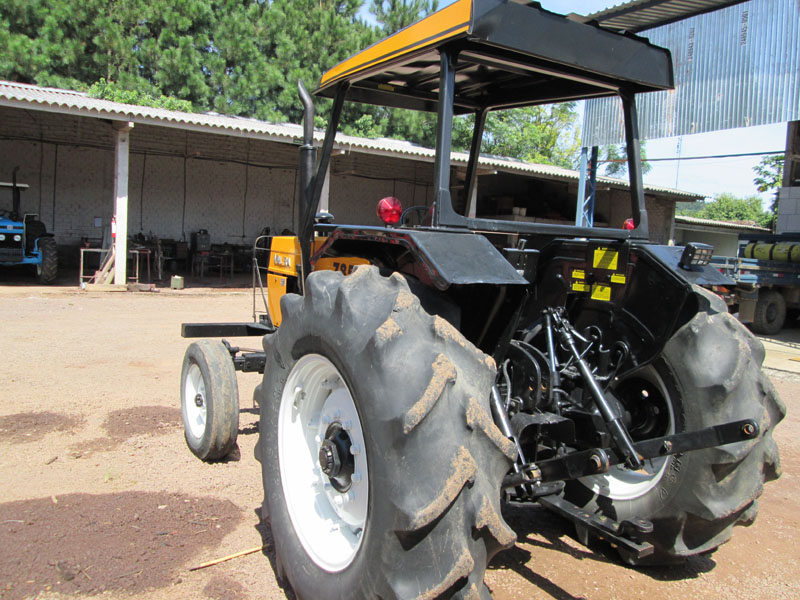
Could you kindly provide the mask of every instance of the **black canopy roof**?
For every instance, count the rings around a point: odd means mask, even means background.
[[[348,99],[372,104],[434,111],[438,100],[440,50],[446,48],[457,51],[455,94],[455,112],[472,112],[485,108],[512,107],[612,95],[622,88],[635,93],[673,88],[671,57],[668,50],[653,45],[643,38],[613,32],[540,9],[539,4],[500,0],[460,0],[377,43],[323,74],[317,94],[332,97],[340,83],[350,84]]]

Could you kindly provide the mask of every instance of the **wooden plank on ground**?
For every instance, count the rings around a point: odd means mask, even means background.
[[[128,290],[127,285],[120,285],[108,283],[87,283],[84,288],[87,291],[94,291],[117,292],[127,292]]]

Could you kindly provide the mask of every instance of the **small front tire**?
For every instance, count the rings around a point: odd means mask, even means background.
[[[209,461],[225,458],[236,445],[239,422],[239,404],[237,380],[230,353],[222,342],[214,340],[202,340],[193,343],[188,347],[184,357],[181,380],[181,404],[185,438],[190,449],[200,460]]]

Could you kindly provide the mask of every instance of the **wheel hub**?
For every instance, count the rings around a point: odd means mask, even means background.
[[[675,433],[675,419],[665,384],[654,367],[649,366],[642,369],[635,375],[621,382],[609,395],[622,416],[631,438],[636,441]],[[606,474],[583,477],[580,481],[595,493],[614,500],[632,500],[645,494],[657,485],[666,471],[669,461],[666,456],[647,460],[642,469],[634,471],[619,465],[612,467]]]
[[[318,455],[320,467],[323,473],[328,477],[331,484],[338,492],[345,492],[350,488],[355,465],[354,457],[351,453],[352,442],[349,435],[340,423],[336,422],[331,424],[326,431],[325,438],[321,443]]]
[[[198,393],[195,397],[194,400],[195,404],[198,408],[203,406],[204,401],[203,398],[202,394]]]

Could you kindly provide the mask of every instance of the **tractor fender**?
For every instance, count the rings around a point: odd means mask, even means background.
[[[529,283],[509,262],[497,248],[483,235],[467,231],[458,231],[373,227],[346,227],[334,226],[328,233],[328,240],[313,257],[312,262],[326,256],[337,255],[352,255],[367,258],[374,256],[398,256],[408,251],[424,272],[422,279],[426,279],[437,289],[444,291],[452,285],[484,284],[495,285],[516,285],[525,286]]]

